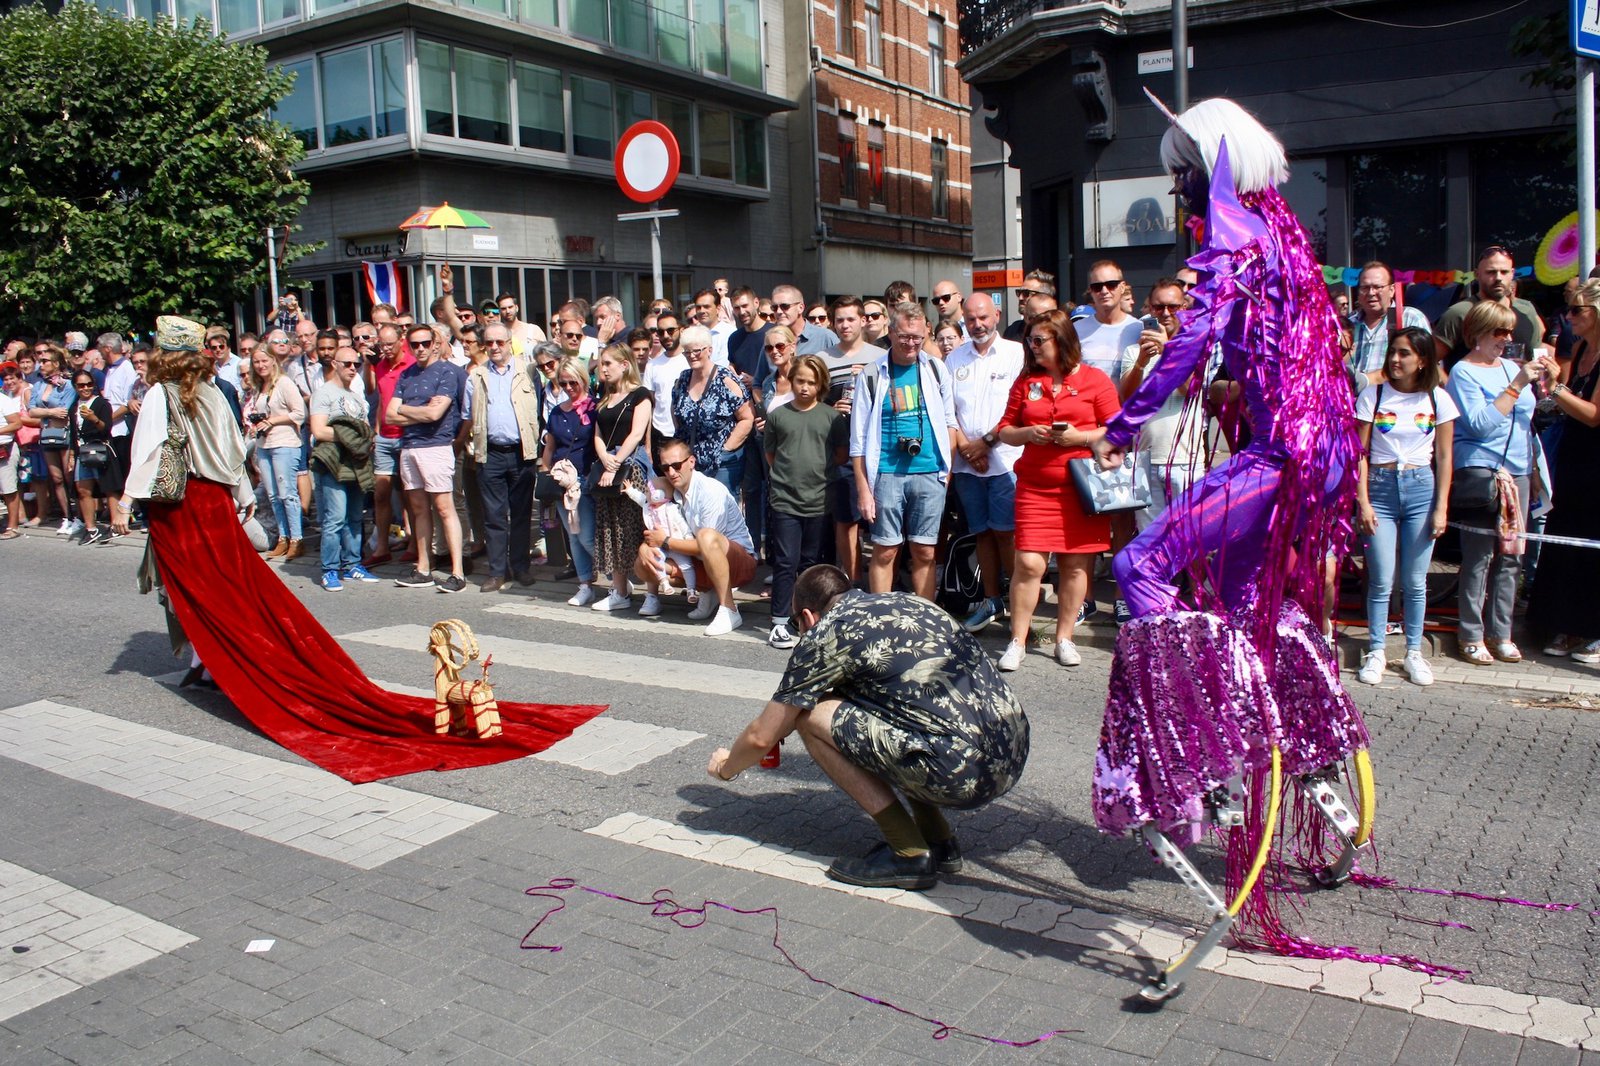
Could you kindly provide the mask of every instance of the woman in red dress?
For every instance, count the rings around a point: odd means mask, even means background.
[[[1087,593],[1094,558],[1110,546],[1110,518],[1085,513],[1066,467],[1070,459],[1090,456],[1090,446],[1103,435],[1106,421],[1120,409],[1116,386],[1101,370],[1080,364],[1079,340],[1067,312],[1052,309],[1029,320],[1025,334],[1025,367],[1012,388],[997,434],[1003,443],[1024,446],[1015,465],[1015,557],[1011,587],[1012,639],[999,661],[999,669],[1012,672],[1020,667],[1049,554],[1058,555],[1058,597],[1055,657],[1063,666],[1077,666],[1082,661],[1072,639],[1077,613]]]

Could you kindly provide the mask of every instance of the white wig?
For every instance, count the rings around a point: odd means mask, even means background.
[[[1225,137],[1236,189],[1241,193],[1265,191],[1287,180],[1289,171],[1283,146],[1261,123],[1236,103],[1226,98],[1211,98],[1197,103],[1178,116],[1163,138],[1160,151],[1163,166],[1171,173],[1190,168],[1203,168],[1208,177],[1213,171],[1220,145]]]

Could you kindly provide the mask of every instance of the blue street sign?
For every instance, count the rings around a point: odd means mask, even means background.
[[[1600,0],[1571,0],[1571,34],[1570,38],[1573,51],[1578,55],[1600,60]]]

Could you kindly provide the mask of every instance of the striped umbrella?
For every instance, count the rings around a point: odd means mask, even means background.
[[[452,207],[447,201],[436,207],[424,207],[400,224],[399,230],[440,229],[445,231],[445,257],[448,262],[448,231],[454,228],[479,229],[490,229],[490,225],[484,219],[472,212]]]

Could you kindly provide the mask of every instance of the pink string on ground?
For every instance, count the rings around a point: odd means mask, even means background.
[[[1551,912],[1579,912],[1591,917],[1600,916],[1600,911],[1589,909],[1580,904],[1563,902],[1540,902],[1513,897],[1487,894],[1466,890],[1459,890],[1403,885],[1389,877],[1354,871],[1350,878],[1351,883],[1371,888],[1472,900],[1497,904],[1521,906]]]
[[[940,1041],[956,1034],[999,1046],[1023,1048],[1039,1044],[1064,1034],[1082,1032],[1076,1029],[1054,1029],[1025,1040],[1014,1040],[978,1033],[916,1012],[887,1000],[854,990],[817,976],[800,964],[781,943],[779,911],[776,906],[746,909],[707,898],[698,905],[685,905],[674,899],[670,888],[659,888],[647,899],[636,899],[601,889],[579,884],[572,878],[561,877],[525,890],[527,896],[554,901],[555,905],[539,918],[521,939],[522,950],[561,952],[562,945],[531,943],[540,928],[567,906],[561,893],[574,889],[617,902],[650,909],[652,916],[663,918],[682,929],[694,929],[705,925],[713,908],[738,915],[770,917],[773,924],[772,945],[787,964],[811,982],[932,1026],[932,1038]]]

